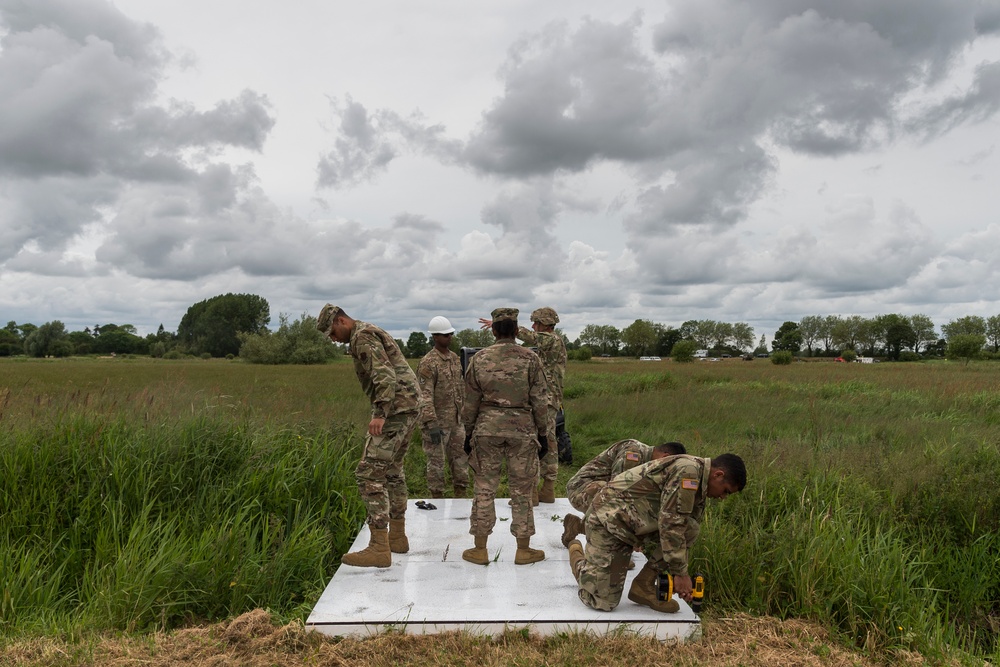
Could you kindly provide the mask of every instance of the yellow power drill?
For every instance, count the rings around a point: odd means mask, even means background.
[[[704,596],[705,577],[702,573],[697,573],[692,576],[692,597],[691,608],[694,613],[698,614],[701,612]],[[673,576],[666,572],[659,573],[657,584],[657,593],[659,601],[666,601],[672,598],[674,593],[673,582]]]

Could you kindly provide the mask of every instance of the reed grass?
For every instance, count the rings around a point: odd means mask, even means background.
[[[288,618],[305,617],[351,542],[364,516],[353,477],[369,409],[347,361],[311,368],[251,366],[234,361],[116,360],[0,361],[0,634],[167,628],[199,619],[227,618],[260,606]],[[634,437],[651,444],[678,439],[696,456],[736,452],[748,462],[749,484],[745,492],[709,508],[692,564],[709,575],[708,604],[717,614],[742,611],[819,620],[877,656],[899,649],[940,656],[960,650],[983,659],[1000,657],[1000,489],[999,365],[991,364],[857,364],[811,363],[775,366],[764,361],[681,364],[597,360],[569,363],[565,411],[574,446],[575,465],[560,468],[561,484],[584,462],[618,439]],[[418,434],[406,459],[410,494],[427,493]]]

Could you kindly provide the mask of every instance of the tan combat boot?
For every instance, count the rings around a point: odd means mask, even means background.
[[[628,599],[640,605],[646,606],[658,611],[666,613],[675,613],[679,611],[679,603],[672,598],[666,601],[661,601],[658,597],[657,585],[658,573],[654,568],[647,563],[634,578],[628,594]]]
[[[403,519],[390,519],[389,534],[388,544],[392,553],[398,553],[403,554],[409,552],[409,546],[408,539],[405,533],[405,518]]]
[[[467,550],[463,551],[462,558],[469,562],[480,565],[489,565],[489,559],[487,547],[488,536],[477,536],[474,537],[475,547]]]
[[[530,537],[516,539],[517,545],[517,549],[515,553],[515,565],[530,564],[544,560],[545,555],[543,550],[533,549],[529,547]]]
[[[541,488],[538,492],[538,501],[545,503],[554,503],[555,499],[555,492],[554,488],[555,480],[547,479],[543,480]]]
[[[569,561],[574,578],[579,583],[581,569],[585,559],[583,546],[579,540],[574,539],[568,544],[569,554]]]
[[[378,529],[370,527],[371,535],[369,546],[360,551],[346,554],[342,557],[342,564],[359,567],[378,567],[383,568],[391,566],[391,554],[389,546],[389,533],[387,529]]]
[[[567,514],[563,520],[564,529],[561,538],[561,542],[568,548],[571,541],[575,539],[579,534],[586,532],[583,520],[579,517],[573,514]]]

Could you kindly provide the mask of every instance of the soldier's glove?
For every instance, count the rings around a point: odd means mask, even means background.
[[[538,455],[540,460],[544,458],[548,451],[548,440],[546,435],[542,435],[538,435],[538,439],[540,446]]]
[[[472,440],[472,433],[466,435],[464,444],[463,448],[466,454],[470,455],[472,451],[471,438]]]
[[[430,440],[433,445],[440,445],[443,440],[444,431],[440,428],[433,428],[428,431]]]

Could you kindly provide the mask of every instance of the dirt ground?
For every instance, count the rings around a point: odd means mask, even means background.
[[[105,636],[72,643],[48,637],[8,643],[0,653],[0,665],[27,667],[66,665],[100,665],[109,667],[187,665],[194,667],[326,667],[411,665],[497,667],[512,665],[591,665],[782,666],[865,667],[883,664],[906,665],[932,664],[915,654],[899,654],[879,662],[844,647],[818,625],[798,620],[785,621],[747,616],[704,620],[702,641],[683,645],[665,645],[651,639],[624,634],[603,638],[582,635],[545,638],[515,631],[498,638],[484,638],[458,633],[429,636],[390,634],[367,639],[334,639],[305,630],[301,623],[282,625],[260,608],[224,623],[141,636]]]

